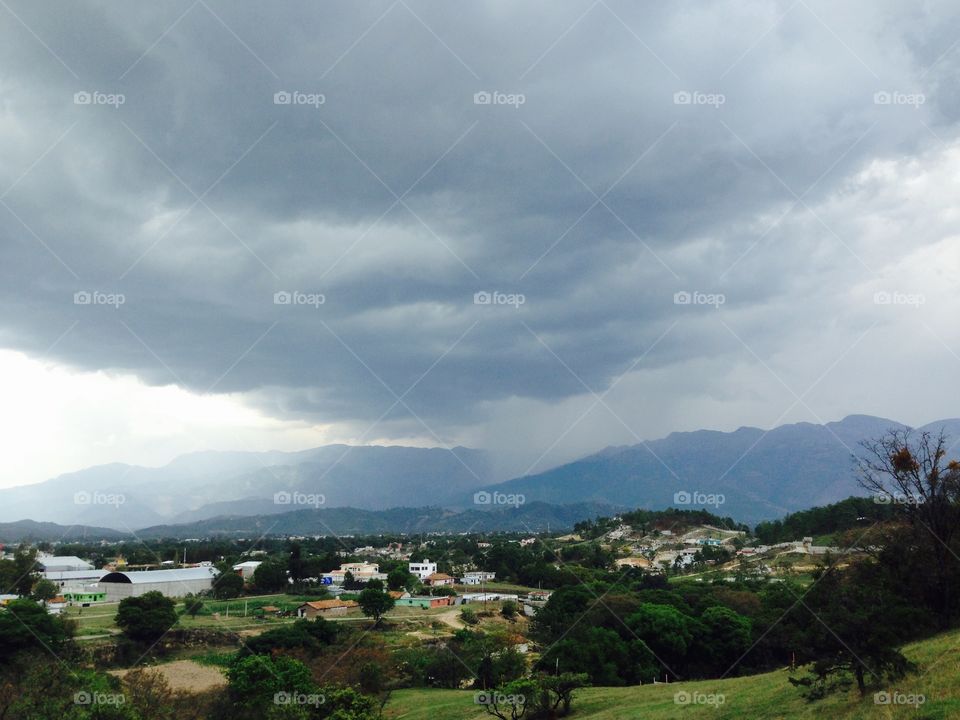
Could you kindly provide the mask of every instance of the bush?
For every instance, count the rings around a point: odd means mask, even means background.
[[[115,620],[116,623],[130,639],[140,642],[155,643],[178,621],[174,601],[158,591],[150,591],[141,596],[124,598],[120,603]]]

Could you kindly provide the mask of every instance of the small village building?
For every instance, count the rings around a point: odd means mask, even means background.
[[[395,599],[395,607],[420,607],[425,609],[437,607],[442,607],[456,604],[454,598],[445,596],[411,596]]]
[[[482,571],[471,571],[463,574],[461,580],[461,584],[466,585],[479,585],[486,582],[490,582],[494,581],[496,573],[494,572]]]
[[[245,582],[252,582],[255,571],[262,563],[262,561],[246,561],[232,566],[232,570],[241,576]]]
[[[378,580],[385,581],[387,577],[386,573],[381,573],[377,563],[372,563],[363,562],[359,563],[345,563],[341,564],[340,569],[332,571],[323,575],[323,578],[332,584],[342,585],[345,579],[346,574],[349,572],[355,581],[364,583],[373,580]]]
[[[423,580],[423,584],[433,587],[447,586],[455,584],[456,580],[454,577],[443,573],[434,573]]]
[[[317,617],[338,616],[346,614],[349,610],[358,606],[357,602],[350,600],[331,599],[318,601],[306,602],[299,606],[296,611],[298,618],[312,619]]]
[[[77,604],[82,606],[86,606],[93,603],[106,601],[106,592],[93,590],[77,590],[63,593],[63,597],[71,604]]]
[[[416,576],[419,580],[424,581],[430,576],[437,572],[437,563],[429,561],[429,559],[424,559],[423,561],[417,562],[412,562],[408,563],[408,572]]]

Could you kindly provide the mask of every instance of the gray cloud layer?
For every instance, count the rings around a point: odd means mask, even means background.
[[[883,197],[884,177],[862,174],[876,162],[934,165],[950,150],[957,118],[957,10],[951,3],[854,2],[592,3],[427,3],[410,1],[361,4],[307,3],[279,7],[206,1],[133,7],[125,3],[77,2],[55,8],[19,1],[0,11],[0,200],[0,343],[87,369],[130,370],[151,383],[177,382],[197,391],[239,392],[274,415],[365,426],[380,417],[396,432],[510,442],[488,424],[531,401],[541,408],[603,389],[629,369],[661,374],[657,384],[676,396],[700,393],[704,409],[726,394],[749,401],[758,381],[738,375],[738,365],[806,353],[817,360],[796,373],[801,392],[875,324],[901,323],[854,289],[899,290],[897,262],[952,233],[952,217],[908,237],[887,238],[881,228],[892,220],[909,229],[923,212],[904,197]],[[721,310],[674,304],[681,290],[724,294]],[[122,307],[74,305],[75,291],[124,294]],[[624,383],[612,395],[630,408],[650,400],[649,386]],[[320,306],[274,304],[278,290],[324,294]],[[474,303],[480,290],[523,294],[521,306]],[[323,94],[323,104],[275,104],[277,92]],[[123,105],[86,104],[74,102],[79,93],[123,94]],[[521,105],[474,102],[480,91],[523,95]],[[538,443],[544,448],[570,424],[566,417]],[[661,425],[640,423],[638,433],[670,429],[668,412]],[[552,422],[530,405],[529,423]],[[877,386],[893,370],[875,369]],[[793,377],[789,360],[775,372]],[[903,412],[936,411],[921,403]]]

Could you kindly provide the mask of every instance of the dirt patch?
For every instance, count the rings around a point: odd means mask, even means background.
[[[159,672],[174,691],[201,692],[225,685],[226,679],[219,668],[201,665],[191,660],[180,660],[148,668],[149,670]],[[130,670],[116,670],[109,673],[120,677],[126,675]]]

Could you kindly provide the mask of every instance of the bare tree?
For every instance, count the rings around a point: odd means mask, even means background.
[[[957,541],[960,535],[960,462],[947,459],[948,442],[943,430],[936,434],[924,431],[918,434],[908,430],[892,430],[878,440],[863,442],[867,455],[859,459],[860,471],[860,485],[873,495],[877,502],[889,503],[895,508],[895,516],[904,523],[914,547],[921,550],[923,556],[929,560],[937,597],[933,602],[940,612],[940,622],[948,626],[954,611],[954,586],[960,564]]]

